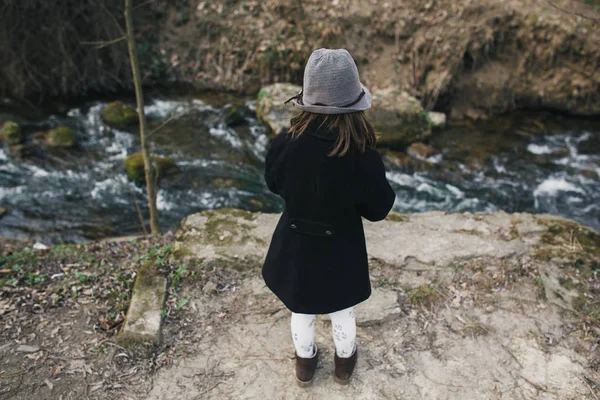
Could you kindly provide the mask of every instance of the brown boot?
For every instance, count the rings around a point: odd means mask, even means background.
[[[337,352],[334,351],[335,370],[334,381],[340,384],[345,385],[350,384],[351,377],[355,368],[357,360],[357,355],[358,351],[356,347],[354,353],[348,358],[341,358],[337,356]]]
[[[295,354],[296,362],[296,381],[299,386],[304,387],[310,386],[312,384],[314,377],[318,361],[318,349],[315,343],[315,354],[310,358],[306,358],[300,357],[297,353]]]

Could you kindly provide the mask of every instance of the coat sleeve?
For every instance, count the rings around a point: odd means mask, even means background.
[[[276,182],[276,178],[279,167],[279,161],[287,138],[287,134],[281,133],[274,138],[269,145],[268,148],[265,160],[265,171],[264,176],[266,184],[270,191],[276,194],[280,194]]]
[[[369,149],[363,155],[363,159],[360,165],[360,170],[359,174],[361,179],[360,196],[358,207],[359,213],[365,218],[373,222],[385,219],[392,207],[394,203],[396,196],[386,177],[384,164],[379,154],[376,150]]]

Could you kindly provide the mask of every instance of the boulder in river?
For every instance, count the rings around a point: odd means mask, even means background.
[[[418,100],[405,92],[394,88],[390,88],[373,92],[373,105],[371,109],[366,112],[377,133],[381,135],[379,143],[385,146],[394,147],[405,147],[413,142],[425,140],[431,135],[431,122],[427,114]]]
[[[125,167],[128,178],[132,181],[137,183],[141,183],[145,182],[145,178],[144,161],[142,153],[138,152],[130,155],[125,160]],[[169,158],[154,156],[153,158],[157,169],[159,178],[165,175],[173,172],[177,170],[177,167],[174,161]]]
[[[21,127],[16,122],[12,121],[6,121],[2,126],[0,130],[0,139],[4,141],[9,144],[14,145],[21,143],[22,139],[23,139]]]
[[[419,158],[425,159],[429,157],[439,153],[439,151],[433,147],[428,145],[421,142],[415,142],[410,145],[407,150],[408,153]]]
[[[258,94],[256,109],[256,114],[257,118],[273,135],[277,135],[289,129],[290,125],[290,119],[292,115],[293,107],[284,104],[284,102],[301,91],[303,87],[289,83],[276,83],[262,88]]]
[[[73,146],[75,142],[76,138],[75,133],[68,127],[64,126],[60,126],[49,131],[46,138],[46,142],[49,146],[58,147],[68,148]]]
[[[246,119],[243,112],[239,106],[233,105],[224,107],[225,117],[225,124],[231,127],[241,125],[245,123]]]
[[[102,111],[102,117],[105,123],[112,127],[119,129],[124,129],[138,123],[138,115],[136,110],[124,104],[120,101],[115,101],[108,104],[106,104]]]

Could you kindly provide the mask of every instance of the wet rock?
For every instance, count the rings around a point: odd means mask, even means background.
[[[138,152],[130,155],[126,158],[124,163],[127,175],[130,180],[137,183],[141,183],[145,182],[145,178],[144,161],[142,153]],[[174,161],[169,158],[153,156],[155,166],[158,170],[158,174],[159,178],[174,172],[178,169]]]
[[[290,126],[290,119],[294,108],[290,105],[285,105],[284,102],[301,91],[302,87],[289,83],[278,83],[261,88],[258,94],[256,109],[256,115],[258,120],[269,129],[272,134],[275,135],[288,130]]]
[[[440,129],[445,128],[446,124],[446,114],[439,112],[433,112],[428,112],[429,121],[430,119],[432,129]]]
[[[432,164],[422,159],[412,157],[408,154],[403,152],[399,152],[383,149],[382,154],[383,158],[386,164],[390,164],[405,173],[422,172],[426,171],[431,169]]]
[[[390,88],[373,93],[373,107],[367,111],[367,115],[375,128],[377,132],[381,134],[379,141],[381,145],[393,147],[405,147],[412,142],[426,140],[431,134],[431,123],[427,115],[419,101],[405,92],[394,88]]]
[[[238,106],[232,105],[224,108],[225,116],[225,122],[228,126],[232,127],[244,124],[247,121],[243,113]]]
[[[587,139],[579,143],[578,150],[579,154],[600,154],[600,134],[592,135]]]
[[[211,183],[214,188],[221,189],[239,188],[242,186],[240,182],[234,179],[228,178],[215,178]]]
[[[49,131],[46,138],[47,143],[49,146],[58,147],[68,148],[72,147],[75,143],[76,137],[74,133],[70,128],[64,126],[60,126]]]
[[[420,142],[415,142],[410,145],[407,149],[408,153],[416,157],[425,159],[436,154],[439,154],[439,150],[438,150],[433,147]]]
[[[138,115],[136,110],[124,104],[120,101],[115,101],[108,104],[102,109],[102,117],[105,123],[110,126],[119,129],[124,129],[139,123]]]
[[[145,263],[138,271],[132,293],[131,301],[128,309],[126,318],[122,329],[117,336],[117,340],[121,346],[141,348],[143,350],[149,350],[162,343],[162,335],[161,331],[162,321],[162,311],[166,296],[167,279],[159,273],[153,263]]]
[[[8,150],[10,154],[14,157],[18,159],[22,159],[32,157],[36,155],[38,149],[34,145],[30,144],[18,144],[9,147]]]
[[[47,140],[48,132],[40,131],[36,131],[38,132],[35,132],[31,135],[31,139],[32,143],[40,145],[45,144]]]
[[[1,218],[9,211],[7,210],[9,209],[5,208],[0,207],[0,218]]]
[[[0,130],[0,139],[11,145],[15,145],[20,144],[23,138],[22,131],[20,125],[13,121],[5,121]]]

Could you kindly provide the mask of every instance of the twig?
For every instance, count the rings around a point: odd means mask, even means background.
[[[181,112],[181,113],[174,115],[169,118],[151,131],[145,136],[149,137],[162,128],[166,125],[173,120],[178,118],[184,115],[185,113],[186,112]]]
[[[522,375],[520,375],[520,377],[535,388],[540,391],[547,392],[548,392],[548,390],[538,384],[535,383],[526,378]]]
[[[148,235],[147,229],[146,229],[143,216],[136,197],[135,194],[129,186],[127,186],[133,198],[133,199],[138,215],[144,234],[144,235]]]
[[[213,389],[220,384],[224,382],[222,381],[218,381],[209,388],[206,390],[200,393],[200,394],[193,398],[193,400],[197,400],[201,398],[202,396],[208,392]]]
[[[546,0],[551,6],[564,13],[574,15],[582,18],[585,19],[600,23],[600,19],[592,17],[587,16],[582,14],[571,11],[566,10],[558,6],[550,0]]]
[[[93,45],[97,46],[98,49],[117,43],[121,41],[126,40],[126,36],[124,36],[108,41],[98,41],[92,42],[82,41],[79,43],[86,45]]]
[[[586,380],[580,377],[578,378],[583,381],[583,382],[589,390],[590,392],[593,396],[595,400],[600,400],[591,387],[587,382]]]

